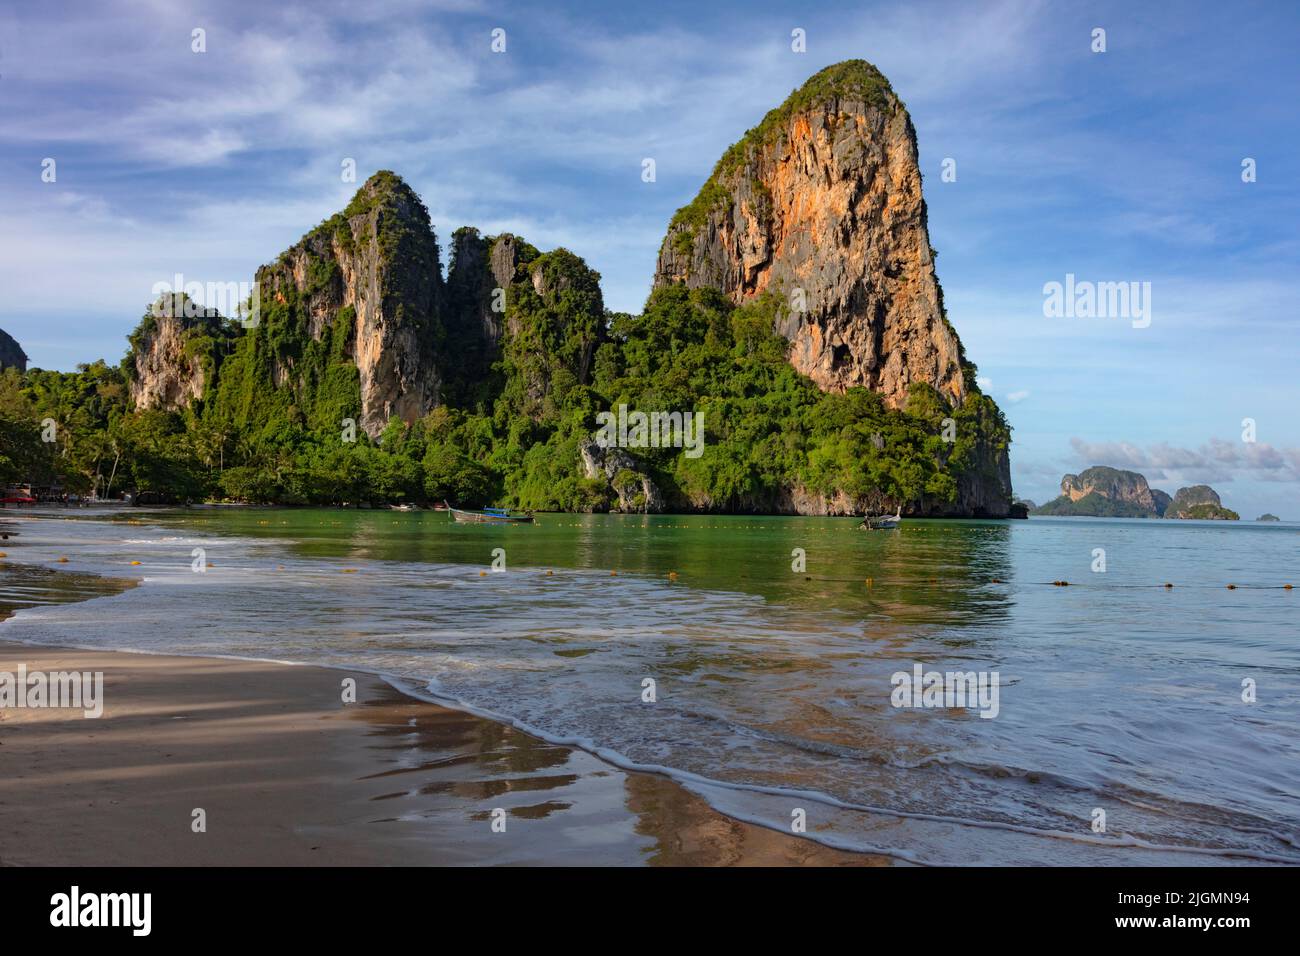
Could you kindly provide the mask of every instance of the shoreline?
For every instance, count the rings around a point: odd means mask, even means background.
[[[0,751],[13,769],[0,783],[0,866],[18,865],[817,865],[892,865],[890,858],[843,851],[726,816],[668,777],[620,769],[581,749],[549,743],[506,724],[410,696],[377,675],[305,665],[55,647],[6,641],[0,627],[0,671],[103,671],[104,716],[89,720],[75,710],[0,709]],[[341,681],[355,680],[356,703],[342,703]],[[205,811],[206,833],[191,830],[195,809]]]
[[[209,501],[134,505],[118,501],[102,502],[70,504],[44,502],[33,505],[15,506],[9,514],[20,518],[22,507],[33,517],[55,517],[77,513],[106,514],[115,513],[144,514],[161,511],[242,510],[318,510],[351,512],[448,514],[447,510],[430,505],[416,505],[410,509],[388,504],[354,505]],[[532,509],[537,516],[588,516],[689,518],[696,517],[862,519],[866,512],[835,511],[823,513],[791,511],[703,510],[623,511],[549,511]],[[1003,515],[947,514],[903,514],[905,520],[946,521],[1026,521],[1027,515],[1011,514]],[[0,520],[6,516],[6,510],[0,507]]]
[[[0,598],[0,672],[100,671],[104,674],[103,716],[85,719],[80,710],[0,707],[0,753],[9,771],[0,778],[0,866],[230,865],[493,865],[846,866],[895,865],[890,857],[842,850],[725,815],[666,775],[621,768],[579,747],[547,741],[504,721],[426,699],[382,674],[326,665],[28,643],[7,638],[4,622],[21,608],[91,600],[143,585],[135,575],[106,575],[27,564],[11,550],[0,563],[12,599]],[[207,832],[192,832],[193,810],[205,810]],[[342,681],[355,681],[355,703],[342,702]],[[504,811],[505,825],[505,832],[493,832],[492,810]]]
[[[22,769],[0,779],[0,865],[76,865],[894,865],[890,857],[839,849],[726,815],[667,775],[620,767],[581,747],[545,740],[511,722],[424,696],[388,675],[325,664],[32,643],[7,638],[3,622],[23,608],[87,601],[144,585],[136,575],[109,575],[26,564],[12,550],[0,564],[10,599],[0,595],[0,672],[103,671],[104,716],[87,720],[78,710],[0,708],[0,755]],[[218,795],[238,789],[222,806],[253,839],[190,840],[190,815],[211,787]],[[395,792],[376,792],[374,782],[426,769],[438,780]],[[553,790],[548,801],[512,806],[506,796]],[[370,741],[398,732],[399,721],[409,742],[395,748]],[[507,834],[492,832],[491,810],[504,810]],[[342,704],[341,681],[354,680],[356,703]],[[237,768],[243,779],[213,779],[217,767]],[[66,846],[59,834],[66,828],[88,845]],[[303,852],[304,838],[314,832],[330,836]],[[501,763],[526,769],[520,778],[501,772]],[[164,836],[149,821],[169,819]],[[563,768],[562,774],[536,774],[540,767]],[[291,781],[278,778],[286,764],[294,770]],[[114,768],[128,767],[127,779],[115,780]],[[369,802],[380,801],[384,813],[374,817]],[[195,752],[199,756],[176,763],[176,754]],[[103,807],[100,788],[116,795]],[[193,792],[188,809],[175,802]]]

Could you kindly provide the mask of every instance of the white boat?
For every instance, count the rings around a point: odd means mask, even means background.
[[[893,516],[885,515],[870,515],[865,517],[858,528],[862,530],[885,530],[896,529],[901,521],[901,503]]]
[[[528,511],[521,513],[511,513],[508,509],[492,508],[485,508],[480,511],[463,510],[452,507],[448,504],[447,509],[455,523],[500,524],[531,524],[535,521],[532,511]]]

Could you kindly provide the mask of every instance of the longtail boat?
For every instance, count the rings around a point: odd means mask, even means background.
[[[865,517],[859,526],[859,530],[889,530],[898,528],[901,518],[901,503],[894,516],[890,516],[886,514],[872,515]]]
[[[534,522],[534,517],[532,511],[527,511],[521,514],[517,513],[511,513],[508,509],[490,508],[479,510],[464,510],[455,508],[444,502],[454,522],[461,523],[502,524],[525,524]]]

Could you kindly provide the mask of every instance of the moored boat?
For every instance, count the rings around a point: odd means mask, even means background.
[[[535,522],[531,511],[520,513],[511,513],[508,509],[490,508],[479,510],[464,510],[455,508],[447,504],[446,508],[450,513],[454,522],[461,523],[496,524],[525,524]]]
[[[901,521],[901,504],[894,515],[870,515],[865,517],[859,526],[860,530],[885,530],[896,529]]]

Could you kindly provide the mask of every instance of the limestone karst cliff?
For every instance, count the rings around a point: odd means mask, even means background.
[[[213,380],[217,364],[226,350],[217,343],[233,334],[233,329],[216,310],[201,307],[183,293],[165,294],[151,304],[140,324],[130,336],[130,350],[123,365],[133,405],[142,410],[173,410],[186,407],[203,396],[207,387]]]
[[[15,339],[3,330],[0,330],[0,370],[11,367],[15,368],[20,372],[26,371],[28,357]]]
[[[256,274],[264,327],[287,345],[270,356],[276,385],[304,385],[294,371],[298,356],[294,335],[320,342],[327,327],[341,321],[350,327],[336,330],[346,340],[345,353],[356,365],[360,395],[360,426],[373,437],[395,416],[411,422],[437,403],[442,379],[435,358],[442,338],[441,311],[443,294],[438,245],[424,204],[409,186],[392,173],[380,172],[368,180],[343,212],[331,218]],[[297,305],[291,313],[278,313],[275,306]]]
[[[1093,466],[1078,474],[1066,474],[1061,481],[1061,496],[1035,509],[1035,514],[1069,516],[1167,518],[1189,518],[1237,520],[1239,515],[1223,507],[1217,493],[1207,485],[1197,485],[1178,489],[1174,496],[1150,487],[1145,477],[1136,472],[1104,466]]]
[[[880,393],[891,408],[904,407],[912,383],[929,384],[955,409],[977,388],[957,333],[946,317],[929,238],[914,127],[904,106],[881,73],[864,60],[850,60],[819,71],[724,154],[694,200],[677,212],[660,247],[655,288],[676,284],[720,289],[738,305],[771,292],[780,302],[776,330],[790,342],[789,361],[824,390],[841,391],[859,385]],[[960,478],[958,499],[948,504],[926,503],[926,514],[1006,516],[1012,504],[1009,458],[1005,447],[980,447],[976,464]]]
[[[925,381],[956,404],[966,395],[961,344],[946,318],[936,276],[918,165],[916,134],[907,111],[884,77],[864,60],[839,63],[818,73],[725,153],[697,197],[674,217],[660,251],[654,282],[718,287],[738,303],[770,290],[786,305],[779,330],[791,343],[790,361],[824,389],[839,390],[859,384],[880,392],[892,407],[903,405],[910,382]]]
[[[255,424],[275,398],[298,412],[328,403],[335,427],[339,411],[359,415],[358,425],[373,437],[395,416],[411,421],[437,403],[441,378],[433,357],[440,337],[439,312],[442,288],[437,245],[423,202],[395,174],[380,172],[364,183],[347,208],[311,231],[255,274],[256,308],[245,323],[228,322],[211,310],[198,309],[183,295],[165,296],[152,305],[130,338],[131,348],[124,363],[135,408],[173,411],[191,407],[197,400],[224,402],[227,417],[239,425]],[[321,400],[329,391],[356,393],[357,402]],[[339,375],[338,363],[347,362],[347,373]]]
[[[1224,507],[1217,492],[1208,485],[1199,484],[1178,489],[1163,513],[1163,517],[1226,520],[1239,520],[1239,514]]]
[[[1102,466],[1094,466],[1077,475],[1067,473],[1061,481],[1062,494],[1072,502],[1078,502],[1093,493],[1114,502],[1120,502],[1130,505],[1143,512],[1163,513],[1163,508],[1157,508],[1157,500],[1145,477],[1139,473]]]
[[[213,361],[201,362],[190,344],[196,333],[196,320],[149,314],[133,336],[129,363],[136,407],[172,410],[189,407],[200,398],[213,398],[226,418],[241,428],[284,413],[307,427],[336,427],[342,418],[355,415],[358,426],[374,439],[394,417],[410,424],[441,404],[465,407],[494,400],[504,385],[501,369],[522,378],[521,410],[535,417],[555,382],[586,382],[605,326],[598,275],[566,249],[543,253],[514,235],[484,237],[470,227],[453,233],[451,266],[443,279],[438,242],[423,202],[398,175],[384,171],[369,178],[345,209],[318,226],[256,273],[257,320],[229,330],[233,340],[216,357],[234,354],[215,388]]]
[[[663,243],[652,293],[639,316],[606,311],[598,273],[566,248],[543,252],[513,234],[487,236],[468,226],[451,233],[446,274],[433,225],[420,197],[392,171],[371,176],[346,206],[256,272],[257,321],[234,323],[213,315],[198,323],[145,316],[126,360],[136,410],[185,411],[165,427],[190,430],[207,468],[217,448],[215,485],[244,500],[365,501],[367,496],[507,503],[544,510],[728,511],[835,515],[901,506],[908,515],[1002,517],[1013,514],[1008,454],[1011,429],[994,401],[982,393],[945,312],[929,243],[914,132],[903,105],[873,66],[854,60],[820,72],[725,154],[699,196],[675,215]],[[703,415],[703,442],[688,459],[674,443],[592,450],[593,419],[614,406]],[[352,422],[365,440],[353,450]]]
[[[458,343],[463,392],[452,383],[445,391],[447,402],[467,404],[494,391],[489,382],[493,364],[499,357],[499,346],[503,331],[505,300],[504,291],[515,276],[514,237],[506,236],[493,240],[471,227],[463,227],[453,233],[447,281],[447,315],[446,324],[449,340]]]

